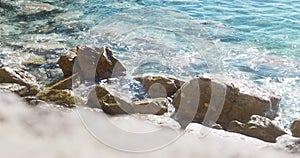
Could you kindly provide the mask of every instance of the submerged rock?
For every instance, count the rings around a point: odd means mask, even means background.
[[[202,124],[210,126],[215,123],[218,123],[226,129],[229,123],[234,120],[243,122],[247,122],[252,115],[258,115],[267,117],[273,119],[276,115],[281,97],[275,95],[271,93],[266,93],[264,92],[256,86],[223,77],[204,75],[198,75],[189,82],[183,85],[180,90],[178,90],[174,97],[174,106],[177,112],[176,117],[181,123],[186,125],[190,121],[202,122]]]
[[[43,91],[38,93],[36,96],[39,100],[42,100],[47,102],[52,103],[69,107],[74,107],[72,106],[84,104],[84,100],[81,98],[77,96],[74,96],[73,92],[70,90],[63,90],[51,89],[47,89]]]
[[[13,11],[17,12],[18,15],[26,16],[33,15],[44,15],[42,14],[53,12],[62,10],[61,9],[61,8],[51,5],[47,3],[33,1],[27,0],[1,0],[0,5],[1,8],[8,9],[9,11]]]
[[[135,77],[134,79],[140,82],[144,85],[146,92],[148,92],[149,93],[151,97],[155,98],[156,97],[163,97],[172,96],[181,86],[184,82],[174,78],[158,76],[146,76],[144,77]]]
[[[60,11],[61,9],[61,8],[51,5],[47,3],[31,1],[25,1],[23,4],[21,3],[19,10],[22,15],[39,15],[51,12]]]
[[[300,119],[296,120],[295,120],[292,124],[290,129],[292,133],[293,136],[296,137],[300,137]]]
[[[151,114],[162,115],[168,111],[168,106],[169,102],[167,98],[154,98],[152,99],[144,99],[140,101],[137,101],[133,102],[133,106],[134,110],[135,113],[146,114]]]
[[[112,51],[108,48],[104,46],[100,48],[96,47],[81,46],[77,46],[76,50],[73,50],[63,56],[61,56],[58,62],[63,72],[65,77],[66,77],[70,76],[73,72],[73,70],[77,70],[77,71],[82,79],[92,80],[97,79],[103,79],[112,77],[116,77],[125,75],[125,71],[126,71],[125,67],[115,58],[114,59]],[[74,68],[74,64],[76,65],[75,69],[72,68]]]
[[[19,68],[13,68],[5,67],[1,67],[0,70],[0,77],[1,89],[4,91],[11,91],[16,93],[22,96],[30,95],[34,95],[38,93],[39,89],[39,87],[38,85],[35,77],[29,73]]]
[[[240,133],[248,136],[257,138],[268,142],[272,142],[274,143],[276,142],[276,138],[282,135],[286,134],[282,129],[275,124],[269,119],[261,116],[256,115],[252,115],[254,116],[251,116],[250,121],[246,123],[242,123],[238,121],[231,121],[228,127],[228,131],[233,132]]]

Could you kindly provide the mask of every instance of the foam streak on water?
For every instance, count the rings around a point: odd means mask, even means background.
[[[59,55],[69,48],[81,44],[101,45],[106,43],[116,52],[116,56],[127,67],[129,75],[139,75],[145,73],[165,74],[174,76],[184,79],[188,79],[199,73],[217,73],[251,81],[262,87],[283,95],[283,99],[281,103],[282,117],[278,122],[287,129],[293,119],[300,118],[300,98],[299,94],[300,82],[300,0],[246,0],[242,1],[236,0],[142,0],[67,0],[63,1],[55,0],[40,0],[62,8],[62,11],[39,16],[35,15],[24,17],[6,8],[0,8],[0,36],[0,64],[19,66],[25,60],[32,60],[41,59],[47,62],[33,71],[41,81],[45,80],[49,77],[59,77],[60,71],[55,63]]]

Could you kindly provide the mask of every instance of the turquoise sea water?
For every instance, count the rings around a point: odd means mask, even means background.
[[[48,62],[42,65],[35,72],[41,80],[48,77],[55,77],[59,71],[55,62],[60,54],[64,53],[66,49],[71,48],[79,44],[102,45],[107,43],[115,52],[116,57],[127,67],[129,76],[150,73],[171,75],[186,80],[199,73],[223,74],[235,78],[250,81],[264,88],[275,92],[283,96],[281,104],[281,117],[277,119],[281,126],[287,129],[293,120],[300,117],[300,1],[294,0],[211,0],[127,0],[67,0],[63,1],[57,0],[44,0],[38,2],[44,2],[63,8],[59,11],[43,15],[22,16],[2,6],[1,10],[1,19],[0,60],[2,64],[16,65],[24,60],[30,60],[34,54],[41,57]]]

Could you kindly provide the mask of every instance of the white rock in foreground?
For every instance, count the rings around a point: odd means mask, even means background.
[[[1,157],[20,158],[18,157],[26,158],[39,157],[48,158],[58,157],[62,158],[77,157],[107,157],[111,158],[128,157],[139,157],[143,158],[152,157],[168,157],[172,158],[187,157],[225,157],[271,157],[273,158],[292,157],[292,155],[278,151],[273,150],[270,144],[260,141],[253,141],[254,139],[244,136],[230,133],[219,130],[211,130],[205,137],[201,137],[198,131],[202,131],[207,128],[199,124],[193,130],[194,134],[186,134],[179,138],[173,143],[171,143],[164,148],[159,148],[155,151],[139,154],[134,154],[115,150],[98,141],[89,133],[87,129],[95,129],[106,133],[110,138],[117,143],[124,143],[128,146],[135,146],[130,142],[119,142],[115,139],[116,131],[112,131],[108,130],[107,126],[103,126],[108,122],[102,121],[108,118],[104,113],[91,112],[88,110],[79,110],[76,112],[59,112],[43,105],[39,108],[29,108],[16,96],[12,94],[0,93],[0,149]],[[126,115],[124,116],[110,118],[108,119],[120,128],[124,128],[134,131],[142,131],[148,129],[160,128]],[[156,142],[164,140],[166,135],[174,134],[171,129],[166,129],[152,141]],[[132,139],[132,141],[142,144],[147,144],[151,143],[144,140],[136,140]],[[93,122],[83,124],[81,123],[89,120],[93,120]],[[261,148],[263,147],[271,147],[269,148]]]

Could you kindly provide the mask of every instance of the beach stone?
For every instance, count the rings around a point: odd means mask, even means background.
[[[223,130],[223,127],[219,124],[213,124],[211,127],[211,128],[221,130]]]
[[[149,114],[162,115],[168,111],[168,106],[169,102],[167,98],[153,98],[151,99],[147,98],[142,100],[133,102],[133,106],[135,114],[136,113],[145,114]]]
[[[84,104],[84,100],[81,98],[77,96],[74,96],[73,92],[70,90],[65,90],[49,89],[45,89],[45,90],[40,92],[36,95],[37,99],[47,102],[55,104],[62,105],[68,107],[74,107],[76,103],[76,105]]]
[[[125,75],[125,71],[126,71],[125,67],[115,58],[113,57],[113,53],[108,47],[104,46],[100,48],[96,47],[92,48],[93,47],[83,46],[77,46],[77,54],[79,66],[80,66],[81,72],[83,74],[84,78],[88,79],[101,78],[101,79],[115,77],[121,76]],[[92,72],[95,71],[96,69],[96,72]]]
[[[189,122],[187,121],[192,121],[199,122],[207,126],[210,126],[215,123],[220,124],[225,130],[231,121],[235,120],[243,122],[247,122],[252,115],[258,115],[267,117],[273,120],[277,115],[278,107],[281,97],[269,92],[265,92],[256,86],[242,81],[235,80],[222,76],[203,74],[205,75],[199,75],[194,78],[182,86],[175,94],[173,104],[177,112],[176,115],[176,119],[186,126]]]
[[[286,134],[286,132],[275,124],[269,119],[268,118],[257,115],[253,115],[252,117],[251,115],[250,121],[246,123],[242,123],[238,121],[235,120],[230,122],[228,129],[228,131],[243,134],[252,137],[260,139],[265,141],[274,143],[276,142],[276,138],[282,135]]]
[[[39,15],[43,14],[57,11],[61,11],[62,9],[58,7],[51,5],[47,3],[32,1],[23,1],[23,4],[22,2],[19,9],[18,9],[21,14],[22,12],[22,15]],[[22,0],[18,0],[20,1]]]
[[[65,77],[66,77],[70,76],[73,72],[74,63],[76,67],[81,78],[86,80],[103,79],[114,77],[122,76],[125,75],[126,68],[117,60],[117,59],[113,57],[113,53],[112,52],[108,47],[104,46],[100,48],[96,47],[81,46],[77,46],[77,48],[71,51],[65,55],[61,56],[58,62],[63,72]]]
[[[66,54],[61,56],[57,62],[61,69],[62,69],[63,73],[66,78],[72,75],[73,74],[74,62],[76,57],[76,53],[73,51],[71,50],[66,53]]]
[[[131,103],[127,101],[126,101],[120,97],[111,93],[109,88],[102,86],[98,85],[89,93],[88,98],[88,100],[87,105],[93,108],[100,108],[106,113],[112,115],[124,114],[128,114],[133,113],[133,109]]]
[[[174,78],[159,76],[147,76],[143,77],[135,77],[134,80],[136,80],[142,83],[147,93],[148,92],[152,98],[160,97],[164,97],[171,96],[179,89],[184,82]]]
[[[295,120],[292,124],[290,129],[292,133],[293,136],[296,137],[300,137],[300,119],[296,120]]]
[[[18,94],[18,95],[24,97],[22,96],[27,96],[34,95],[39,92],[38,91],[38,90],[29,89],[25,86],[23,86],[19,84],[13,83],[0,83],[0,92],[12,92]]]
[[[0,70],[0,83],[5,83],[7,84],[2,84],[2,90],[6,89],[7,90],[14,92],[22,96],[30,95],[34,95],[38,93],[39,91],[39,87],[36,80],[35,76],[32,75],[26,71],[23,70],[19,68],[1,67]]]

